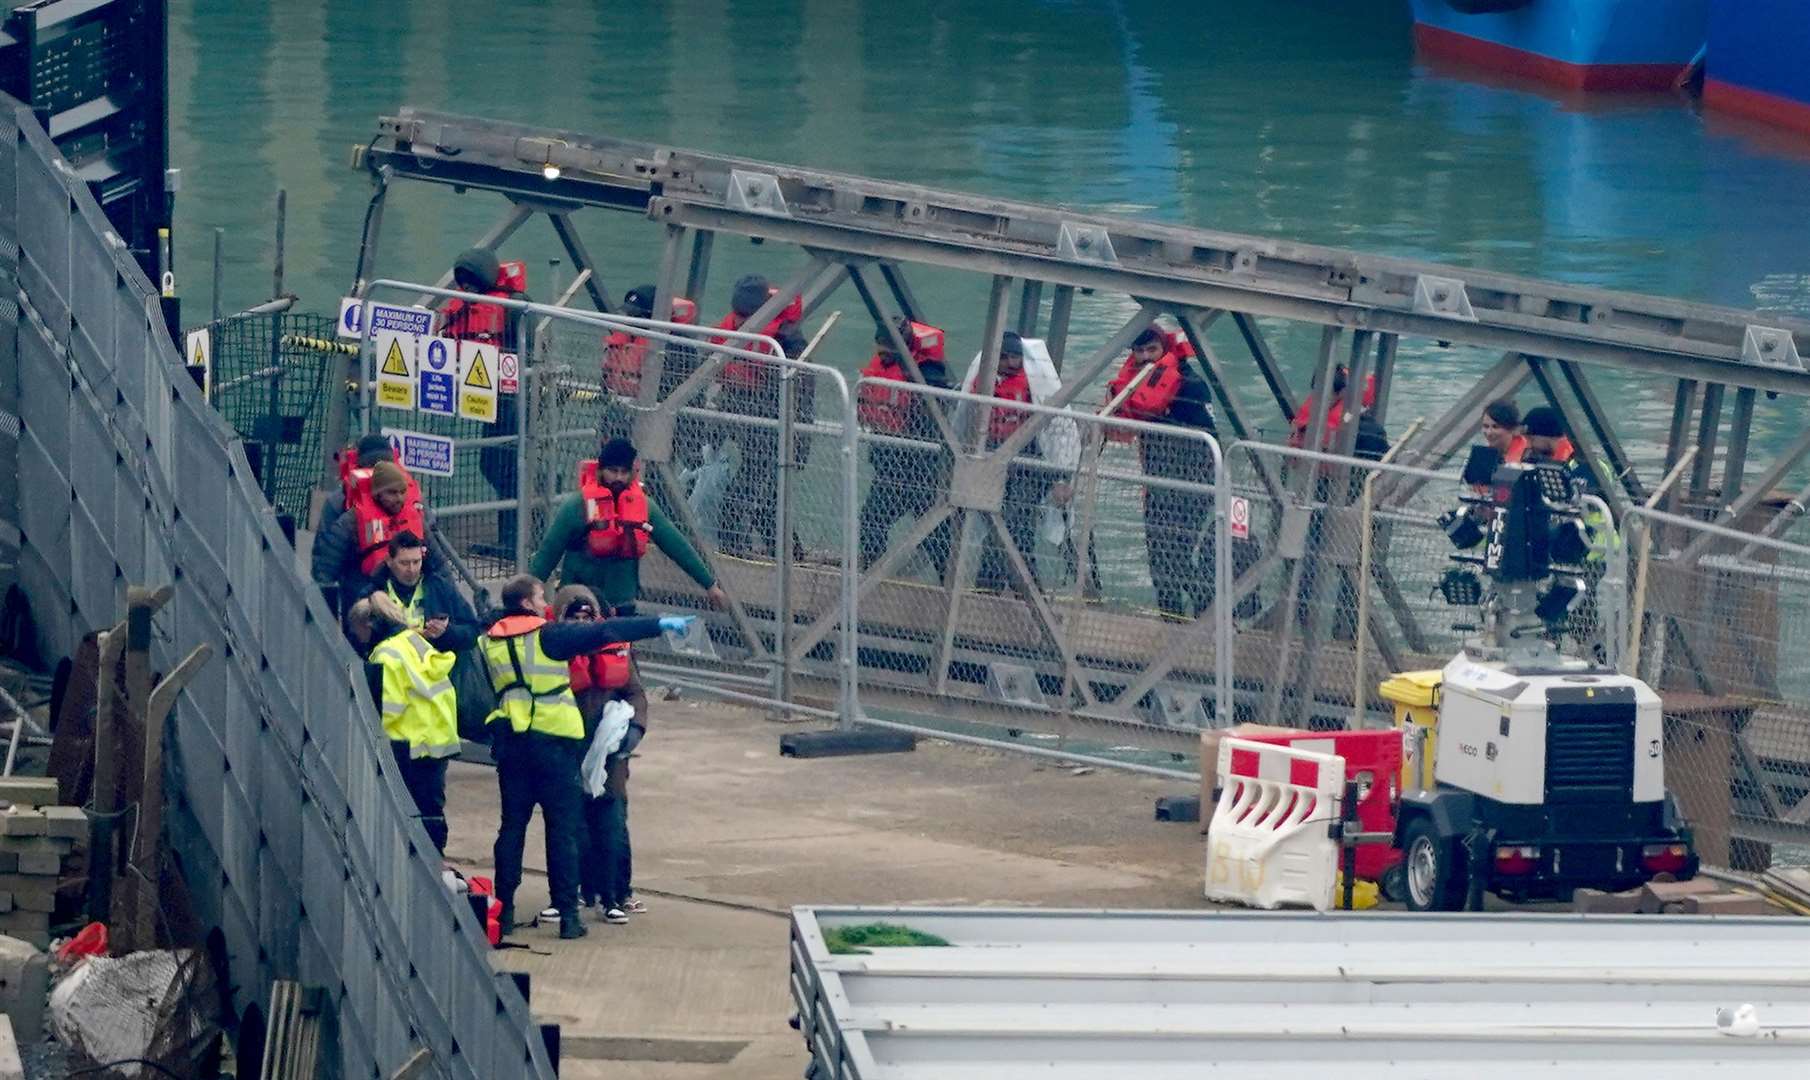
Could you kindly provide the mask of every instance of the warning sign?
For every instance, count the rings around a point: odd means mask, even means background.
[[[210,331],[206,328],[191,331],[186,335],[185,356],[185,364],[205,395],[211,392],[211,342]]]
[[[418,376],[419,398],[419,411],[451,416],[456,414],[456,388],[458,343],[455,339],[432,337],[425,341]]]
[[[459,347],[458,416],[486,423],[495,423],[497,416],[497,391],[498,352],[495,344],[475,341],[461,341]]]
[[[1248,499],[1236,496],[1231,498],[1229,506],[1230,528],[1230,536],[1234,539],[1242,540],[1250,538],[1250,509]]]
[[[382,431],[398,454],[405,469],[412,473],[449,477],[454,475],[454,440],[446,437],[386,427]]]
[[[519,358],[516,353],[500,353],[498,360],[498,390],[504,394],[513,394],[518,392],[519,384]]]
[[[412,411],[416,406],[416,370],[419,340],[415,335],[393,330],[382,330],[375,335],[374,344],[377,367],[375,396],[378,407]]]

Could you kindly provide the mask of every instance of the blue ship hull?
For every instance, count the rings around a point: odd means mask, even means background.
[[[1749,117],[1810,135],[1810,63],[1806,63],[1810,45],[1810,4],[1802,0],[1716,0],[1710,15],[1704,93],[1706,103],[1712,108]]]
[[[1417,44],[1421,52],[1572,90],[1652,90],[1672,87],[1705,43],[1711,0],[1526,0],[1522,3],[1477,4],[1474,0],[1412,0]],[[1480,6],[1509,7],[1513,10],[1473,13],[1459,9]]]

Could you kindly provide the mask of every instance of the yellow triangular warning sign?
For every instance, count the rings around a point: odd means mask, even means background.
[[[194,343],[194,354],[189,366],[201,367],[205,367],[207,363],[205,352],[202,339],[197,337]]]
[[[486,390],[491,389],[492,385],[484,360],[484,352],[475,350],[472,357],[472,363],[463,384],[474,389]]]
[[[392,339],[389,350],[386,355],[381,367],[381,374],[386,375],[407,378],[410,374],[405,358],[400,348],[399,339]]]

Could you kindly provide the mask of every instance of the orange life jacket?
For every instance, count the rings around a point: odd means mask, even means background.
[[[490,638],[502,638],[522,636],[534,632],[549,622],[544,616],[518,613],[504,616],[493,623],[486,633]]]
[[[405,491],[403,509],[395,515],[387,514],[377,502],[371,488],[371,469],[345,470],[342,464],[342,474],[348,474],[353,478],[347,494],[346,509],[355,515],[355,537],[362,573],[368,577],[375,574],[386,558],[389,541],[402,532],[408,531],[425,540],[427,536],[420,489],[414,477],[408,474],[408,486]]]
[[[645,556],[651,536],[648,501],[637,470],[633,480],[618,494],[598,480],[598,461],[592,459],[580,462],[578,479],[587,528],[587,550],[592,557],[637,559]]]
[[[747,358],[731,356],[725,363],[719,379],[727,387],[753,391],[759,384],[764,366]],[[802,296],[795,296],[791,302],[760,331],[763,335],[776,338],[784,329],[801,321],[803,317]],[[732,311],[717,324],[716,328],[724,330],[742,330],[742,317]],[[765,344],[737,339],[734,346],[748,351],[761,352],[769,351]],[[731,342],[728,337],[712,337],[712,344],[722,345]],[[770,288],[769,297],[777,292],[777,288]]]
[[[606,646],[595,654],[577,657],[569,662],[571,689],[576,693],[593,687],[608,690],[618,690],[628,685],[631,675],[630,644],[625,642]]]
[[[448,301],[442,310],[443,316],[442,336],[462,340],[479,340],[501,343],[507,333],[508,311],[500,305],[471,302],[456,298]],[[509,298],[525,290],[526,278],[525,262],[512,260],[501,264],[495,285],[484,294],[492,297]]]
[[[1289,445],[1298,448],[1303,447],[1313,418],[1314,396],[1310,394],[1303,402],[1294,418]],[[1327,412],[1323,448],[1330,444],[1342,425],[1345,411],[1344,392],[1340,391],[1334,398]],[[1374,406],[1376,396],[1376,379],[1374,374],[1366,375],[1362,409],[1367,410]]]
[[[991,445],[997,445],[1007,439],[1023,424],[1030,414],[1025,410],[994,407],[990,412],[988,423],[988,437]],[[1008,401],[1030,403],[1032,399],[1031,387],[1025,370],[1021,368],[1017,372],[997,380],[992,397]]]
[[[901,388],[888,387],[879,382],[867,382],[860,386],[857,397],[857,415],[861,423],[870,430],[887,434],[904,434],[909,424],[915,395]],[[944,362],[944,335],[941,329],[912,321],[908,326],[907,344],[914,360],[919,364]],[[902,362],[889,352],[877,350],[860,374],[867,379],[909,383],[910,378]]]
[[[606,337],[603,367],[603,382],[610,391],[622,397],[636,397],[639,393],[644,360],[650,343],[648,339],[630,334],[626,331],[614,331]],[[677,297],[672,300],[671,322],[689,325],[695,324],[697,312],[695,302],[683,297]]]
[[[1114,415],[1131,419],[1154,421],[1164,419],[1183,386],[1183,362],[1196,354],[1184,333],[1172,332],[1163,335],[1165,350],[1152,366],[1156,368],[1118,407]],[[1133,352],[1127,356],[1118,374],[1109,385],[1108,400],[1116,398],[1136,378],[1142,366]],[[1122,429],[1107,427],[1106,432],[1109,441],[1130,442],[1133,434]]]

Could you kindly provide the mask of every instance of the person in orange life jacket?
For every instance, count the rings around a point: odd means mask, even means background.
[[[736,440],[741,450],[741,467],[723,503],[720,532],[721,549],[727,554],[772,556],[776,549],[779,435],[777,427],[729,423],[713,427],[714,436]],[[777,292],[764,276],[753,274],[739,279],[732,290],[732,311],[719,322],[716,328],[759,332],[777,340],[787,357],[799,357],[807,344],[799,329],[803,314],[801,298],[795,297],[767,322],[759,326],[746,325],[748,319],[762,309]],[[771,420],[779,418],[781,383],[777,366],[731,356],[719,372],[717,408],[725,412]],[[793,418],[799,426],[815,420],[815,379],[807,375],[789,380],[793,390]],[[801,432],[794,435],[793,465],[802,467],[809,458],[811,437]],[[742,347],[766,348],[743,342]]]
[[[603,365],[604,384],[610,391],[601,428],[602,438],[632,439],[635,413],[631,405],[637,400],[642,382],[642,374],[650,350],[659,350],[661,361],[656,400],[665,401],[697,368],[703,358],[695,345],[641,338],[626,331],[614,331],[606,338]],[[709,441],[710,427],[682,409],[676,419],[673,436],[673,461],[689,467],[702,458],[704,445]],[[650,283],[630,289],[622,299],[623,313],[638,318],[652,318],[655,306],[656,286]],[[683,296],[673,298],[669,321],[689,325],[697,323],[697,304]],[[676,512],[663,485],[654,484],[648,492],[669,517]]]
[[[580,463],[581,490],[563,497],[531,562],[531,571],[538,576],[550,575],[557,566],[562,585],[583,585],[596,591],[606,611],[619,615],[633,614],[640,587],[640,559],[650,547],[657,547],[706,591],[706,598],[714,607],[726,604],[726,597],[703,559],[659,507],[646,497],[636,467],[637,451],[626,439],[610,439],[603,444],[595,461]]]
[[[617,643],[655,637],[665,629],[684,630],[692,617],[630,617],[588,622],[547,622],[544,586],[538,578],[522,574],[504,584],[501,613],[478,642],[485,668],[498,694],[498,706],[491,718],[502,814],[494,852],[497,898],[505,905],[501,925],[506,934],[514,925],[514,896],[521,882],[526,828],[537,804],[543,815],[551,903],[560,913],[560,938],[577,938],[586,934],[579,917],[579,832],[583,823],[583,792],[579,768],[586,749],[582,719],[572,693],[565,663]]]
[[[348,480],[362,473],[366,474],[378,462],[395,460],[395,451],[387,436],[377,433],[371,433],[360,437],[355,444],[336,455],[341,461],[342,484],[340,490],[329,493],[323,501],[315,527],[316,535],[328,530],[345,510],[350,493]]]
[[[1482,445],[1474,448],[1465,468],[1465,478],[1474,494],[1486,495],[1492,490],[1488,479],[1499,465],[1520,462],[1526,454],[1527,440],[1521,433],[1521,415],[1513,399],[1505,398],[1489,403],[1480,418]],[[1493,512],[1487,507],[1479,505],[1470,508],[1471,515],[1482,525]]]
[[[425,570],[427,547],[423,539],[406,530],[390,540],[385,562],[366,584],[365,596],[383,594],[406,614],[406,624],[417,629],[438,650],[453,653],[463,653],[475,644],[479,630],[477,618],[468,602],[448,576],[429,575]]]
[[[1203,612],[1214,600],[1213,501],[1208,494],[1151,486],[1144,491],[1144,528],[1150,576],[1161,613],[1172,618],[1183,618]],[[1146,366],[1155,368],[1122,403],[1116,414],[1133,419],[1214,433],[1209,386],[1189,362],[1194,350],[1182,335],[1167,336],[1154,323],[1134,340],[1130,352],[1108,390],[1108,400],[1116,399]],[[1140,458],[1145,475],[1212,484],[1212,456],[1205,445],[1194,439],[1145,433],[1137,438]]]
[[[1343,423],[1346,410],[1344,398],[1349,372],[1345,365],[1338,365],[1333,374],[1333,398],[1326,415],[1325,428],[1321,449],[1330,451],[1336,435]],[[1304,400],[1294,416],[1288,444],[1292,447],[1301,448],[1305,446],[1308,432],[1313,420],[1315,397],[1311,392]],[[1376,381],[1374,373],[1366,377],[1361,410],[1369,410],[1374,406],[1376,397]]]
[[[460,340],[484,341],[495,345],[500,352],[518,352],[521,311],[494,304],[449,299],[441,308],[441,335]],[[515,300],[527,300],[525,265],[519,261],[501,262],[492,248],[476,247],[462,251],[453,264],[453,284],[462,291]],[[481,447],[478,466],[484,479],[495,489],[497,499],[513,499],[517,494],[516,451],[510,444]],[[505,558],[514,558],[517,529],[517,511],[508,508],[497,513],[498,536],[495,545],[478,545],[478,550]],[[515,408],[507,397],[499,401],[496,420],[483,434],[492,437],[509,437],[518,434]]]
[[[316,536],[311,557],[311,575],[337,611],[349,608],[352,602],[370,592],[370,582],[387,558],[389,541],[406,530],[424,538],[428,530],[418,487],[402,467],[392,460],[376,462],[367,475],[355,481],[349,494],[348,507],[327,530]],[[430,552],[426,562],[429,575],[440,576],[448,572]]]
[[[898,355],[887,327],[879,326],[875,335],[876,351],[861,373],[868,381],[861,385],[856,408],[862,428],[877,435],[908,439],[927,444],[919,448],[874,441],[867,452],[873,475],[860,511],[860,558],[864,570],[884,556],[892,529],[900,519],[921,517],[935,505],[938,492],[947,484],[951,458],[929,410],[942,410],[945,402],[932,396],[887,387],[889,382],[910,383],[913,378]],[[896,328],[909,347],[925,386],[949,388],[942,330],[900,319]],[[939,580],[946,575],[953,523],[947,518],[919,545],[934,566]]]
[[[1073,490],[1050,470],[1023,466],[1015,461],[1008,466],[1001,515],[1015,547],[1035,575],[1037,528],[1045,499],[1060,505],[1068,502]],[[1011,402],[1032,403],[1035,398],[1025,369],[1022,338],[1016,332],[1006,331],[1001,339],[996,380],[990,396]],[[983,544],[975,585],[981,590],[1002,591],[1015,579],[997,533],[991,526],[983,526]],[[1032,414],[1025,410],[996,405],[988,410],[984,433],[986,449],[993,450],[1005,442]],[[1039,458],[1043,457],[1035,438],[1020,451],[1021,456]]]
[[[594,735],[606,703],[624,701],[635,710],[621,747],[607,759],[607,780],[604,795],[584,799],[584,827],[580,843],[580,905],[594,908],[603,922],[625,924],[630,913],[646,910],[632,895],[632,854],[627,820],[629,759],[646,734],[648,703],[629,646],[625,644],[570,661],[571,683],[585,726],[587,744]],[[594,622],[603,616],[603,609],[589,588],[568,584],[555,593],[553,608],[560,621]]]
[[[1594,477],[1566,433],[1563,419],[1557,410],[1549,406],[1540,406],[1528,411],[1523,420],[1526,445],[1522,460],[1529,462],[1550,462],[1560,465],[1579,491],[1588,494],[1599,494]]]

